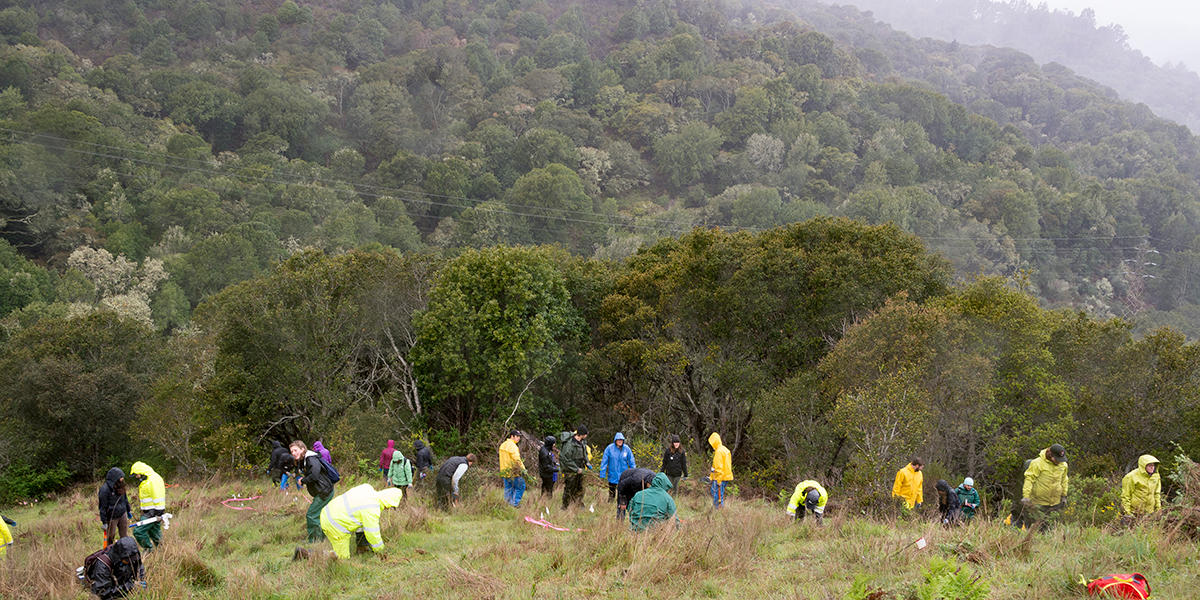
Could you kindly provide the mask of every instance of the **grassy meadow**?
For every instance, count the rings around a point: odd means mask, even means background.
[[[504,505],[496,477],[480,468],[468,473],[462,506],[448,514],[431,508],[431,487],[420,489],[398,509],[384,512],[383,533],[388,552],[380,557],[363,553],[341,562],[315,551],[311,559],[292,562],[295,546],[328,551],[328,544],[305,544],[303,519],[309,496],[270,488],[266,479],[187,481],[168,489],[168,510],[176,514],[162,548],[145,556],[149,587],[133,597],[149,599],[202,598],[277,599],[369,598],[696,598],[913,599],[937,598],[1052,599],[1085,597],[1078,577],[1136,571],[1147,575],[1158,598],[1187,598],[1200,588],[1200,550],[1186,538],[1177,539],[1154,524],[1111,530],[1063,525],[1032,536],[990,520],[951,530],[918,518],[887,521],[839,513],[835,489],[824,527],[791,523],[780,506],[760,499],[731,498],[727,507],[714,513],[698,482],[690,482],[678,495],[681,524],[638,535],[616,520],[604,486],[597,480],[588,481],[584,509],[561,512],[558,494],[547,504],[531,486],[520,510]],[[0,566],[0,598],[88,598],[74,579],[75,566],[103,540],[95,514],[95,488],[81,486],[56,498],[28,506],[6,507],[1,511],[18,521],[16,543]],[[226,497],[262,495],[249,510],[233,510],[220,504]],[[548,506],[550,522],[574,530],[564,533],[526,523]],[[338,491],[367,480],[347,478]],[[922,550],[912,543],[922,536],[930,543]]]

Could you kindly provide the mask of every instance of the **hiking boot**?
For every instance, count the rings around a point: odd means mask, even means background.
[[[292,560],[295,561],[301,560],[305,560],[309,559],[310,554],[308,550],[302,547],[296,547],[293,554]]]

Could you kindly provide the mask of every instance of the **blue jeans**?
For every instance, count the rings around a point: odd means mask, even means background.
[[[504,500],[516,508],[519,504],[523,496],[526,487],[524,477],[513,477],[511,478],[503,478],[504,486]]]
[[[713,506],[716,508],[720,508],[724,503],[726,491],[725,490],[727,481],[711,481],[710,490],[713,501]]]
[[[288,485],[288,473],[284,472],[281,477],[281,484],[280,489],[286,492]],[[300,489],[299,478],[294,476],[293,481],[294,487],[298,490]]]

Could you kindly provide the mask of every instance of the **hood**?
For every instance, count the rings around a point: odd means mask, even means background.
[[[947,481],[939,479],[934,487],[939,491],[948,492],[952,491]]]
[[[425,445],[422,440],[418,440],[414,442],[414,449],[417,450],[421,450]]]
[[[155,472],[150,466],[143,462],[139,461],[134,463],[129,473],[146,477]]]
[[[652,487],[661,489],[665,491],[670,490],[672,486],[668,477],[665,473],[659,472],[654,477],[652,483]]]
[[[616,440],[625,440],[625,436],[621,432],[617,432],[614,436],[613,440],[615,444]]]
[[[556,442],[555,436],[546,436],[543,441],[545,446],[552,449]]]
[[[316,451],[312,450],[307,450],[305,453],[305,458],[312,456],[319,456],[319,455]]]
[[[715,450],[722,445],[722,441],[720,436],[717,432],[712,433],[708,439],[710,446]]]
[[[1160,461],[1153,456],[1148,454],[1140,456],[1138,460],[1138,465],[1139,471],[1144,473],[1147,466],[1151,464],[1158,464]]]
[[[282,446],[280,442],[276,440],[271,440],[270,442],[273,450],[282,448]]]
[[[118,467],[112,467],[107,473],[105,477],[105,482],[111,487],[115,487],[119,480],[125,477],[125,473]]]
[[[376,492],[379,501],[382,508],[393,508],[398,507],[403,496],[402,490],[398,488],[391,487]]]
[[[326,450],[321,441],[316,441],[313,445],[312,449],[319,452],[322,450]]]
[[[387,449],[394,449],[394,440],[389,439],[387,442],[387,446],[386,444]]]
[[[120,539],[112,545],[109,551],[112,558],[119,560],[124,560],[139,553],[136,541],[131,537],[127,536]]]

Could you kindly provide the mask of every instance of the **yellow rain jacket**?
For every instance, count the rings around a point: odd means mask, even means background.
[[[138,487],[140,510],[144,512],[153,509],[166,511],[165,495],[165,484],[163,478],[159,475],[147,464],[139,461],[133,464],[130,473],[145,476]]]
[[[718,433],[713,432],[707,440],[714,450],[711,475],[710,477],[712,481],[733,481],[731,457],[730,451],[724,446]]]
[[[805,500],[806,490],[812,488],[817,490],[819,494],[817,508],[817,512],[821,513],[826,505],[828,498],[827,491],[817,482],[813,480],[807,480],[799,483],[796,487],[787,507],[787,515],[794,516],[800,503]]]
[[[1067,495],[1068,489],[1068,465],[1066,461],[1055,464],[1048,459],[1049,449],[1041,451],[1037,458],[1033,459],[1025,472],[1022,497],[1030,499],[1035,506],[1054,506],[1060,504]]]
[[[7,524],[2,520],[0,520],[0,558],[4,558],[6,554],[8,547],[12,545],[13,541],[13,536]]]
[[[923,473],[914,469],[911,462],[897,472],[893,486],[892,495],[903,499],[907,508],[912,508],[917,504],[923,503]]]
[[[337,556],[344,559],[349,558],[356,533],[361,531],[370,545],[373,552],[379,552],[384,546],[380,531],[380,519],[383,508],[396,508],[402,499],[402,491],[398,488],[388,488],[377,492],[370,484],[362,484],[331,500],[321,512],[320,521],[322,530],[330,541]]]
[[[499,469],[502,477],[516,477],[522,475],[526,470],[523,463],[518,446],[510,438],[500,445],[499,450]]]
[[[1121,500],[1124,513],[1132,515],[1142,515],[1152,513],[1161,509],[1161,483],[1160,476],[1156,469],[1153,475],[1146,473],[1146,466],[1153,464],[1157,465],[1160,461],[1151,455],[1142,455],[1138,461],[1138,467],[1124,476],[1121,488]]]

